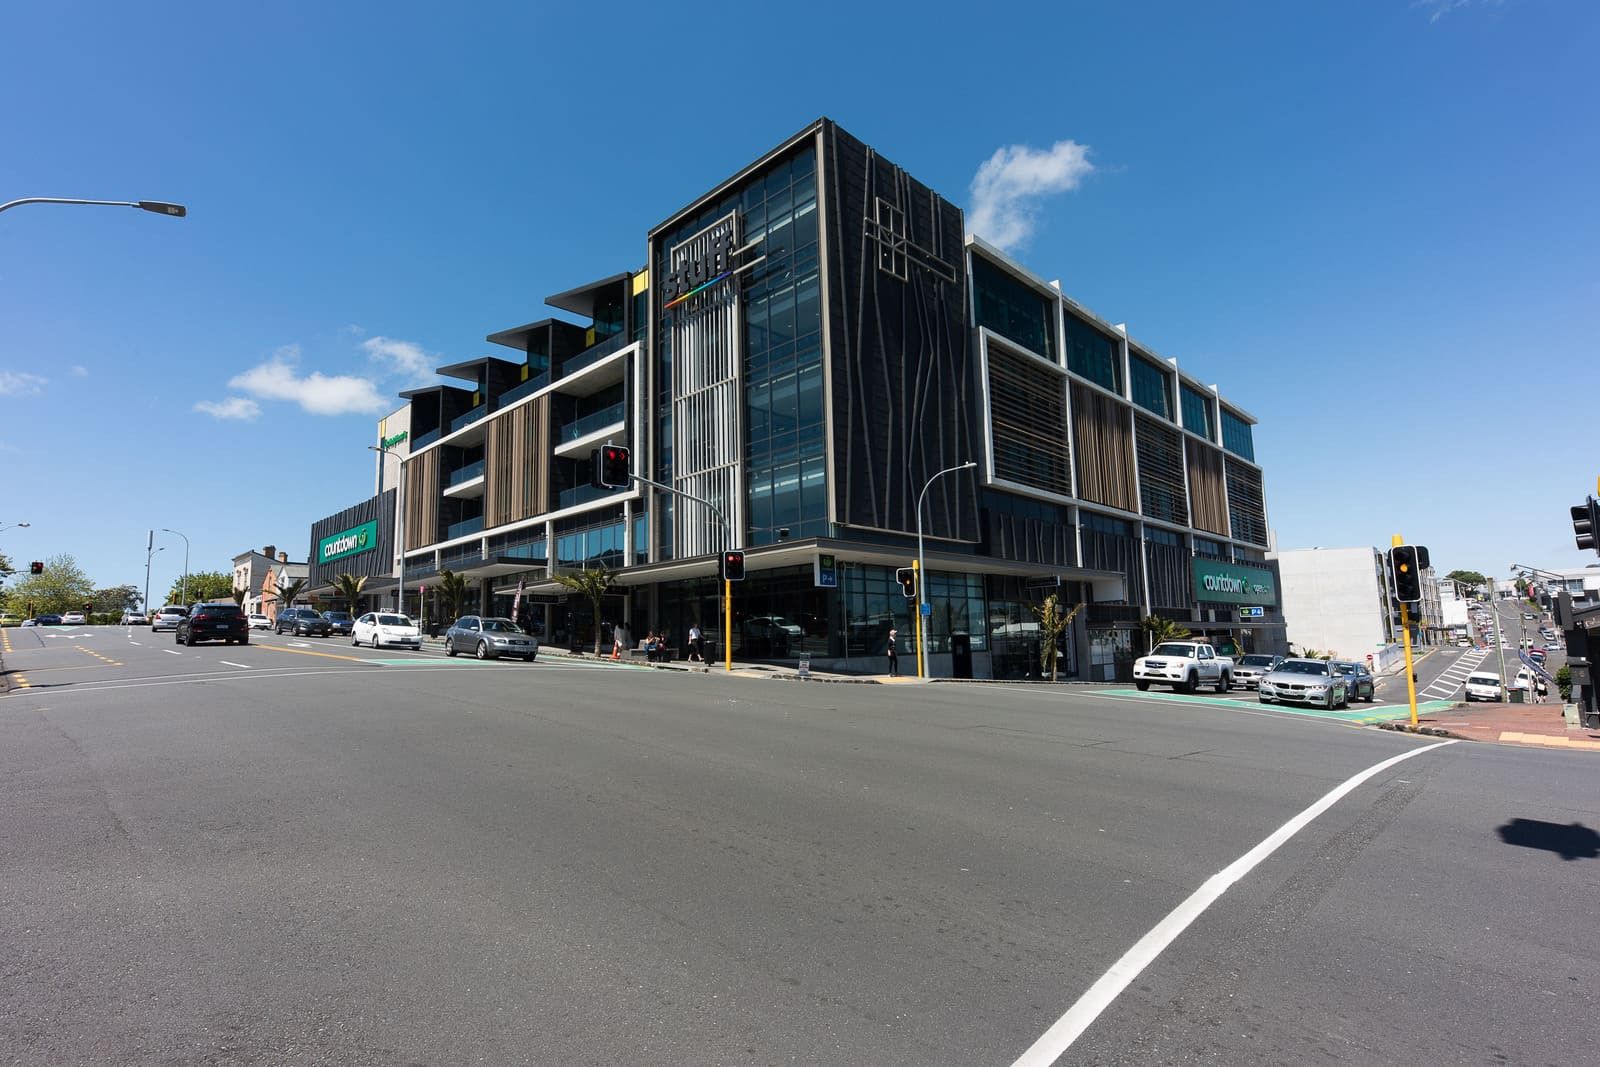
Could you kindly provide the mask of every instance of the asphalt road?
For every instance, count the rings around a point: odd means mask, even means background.
[[[1590,757],[1552,751],[1432,741],[1252,708],[1098,695],[1070,686],[822,685],[566,663],[483,663],[266,636],[245,647],[178,648],[167,634],[106,629],[4,635],[9,692],[0,698],[0,974],[0,1049],[16,1064],[1015,1064],[1125,954],[1217,874],[1282,829],[1283,843],[1223,889],[1089,1017],[1059,1063],[1591,1063],[1600,941],[1590,918],[1600,817]],[[1285,824],[1354,775],[1408,752],[1291,832]]]

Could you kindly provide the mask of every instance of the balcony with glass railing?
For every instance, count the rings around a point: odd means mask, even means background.
[[[482,477],[485,472],[485,460],[481,459],[451,472],[448,477],[447,488],[457,486],[476,478]]]
[[[574,441],[587,435],[624,421],[626,408],[625,402],[620,402],[565,424],[560,429],[560,439],[564,442]]]
[[[478,406],[451,420],[448,431],[452,433],[479,420],[486,414],[488,409],[486,404],[479,404]]]
[[[497,407],[504,408],[525,397],[531,395],[550,383],[550,375],[547,370],[534,376],[501,394]]]
[[[447,527],[445,540],[450,540],[476,533],[481,532],[484,524],[483,516],[479,515],[451,525]]]
[[[582,485],[561,492],[558,497],[558,506],[563,509],[576,506],[580,504],[612,496],[617,490],[597,488],[589,485]]]
[[[594,364],[619,351],[631,343],[626,333],[620,331],[608,338],[563,361],[560,368],[562,376],[567,376]]]
[[[418,435],[413,438],[411,442],[411,449],[413,452],[435,441],[439,440],[442,435],[441,429],[435,429]]]

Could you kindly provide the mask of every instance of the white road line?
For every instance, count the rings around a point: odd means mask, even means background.
[[[172,649],[163,649],[162,651],[166,652],[167,654],[182,655],[182,653]]]
[[[249,665],[247,665],[230,661],[218,661],[219,663],[230,666],[248,670],[255,669]]]
[[[1383,761],[1350,778],[1290,820],[1233,863],[1210,878],[1147,933],[1074,1003],[1068,1011],[1013,1063],[1012,1067],[1050,1067],[1146,967],[1147,967],[1222,894],[1327,809],[1370,778],[1407,759],[1456,742],[1452,739],[1413,749]]]

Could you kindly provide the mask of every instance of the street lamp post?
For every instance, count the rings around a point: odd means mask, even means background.
[[[173,217],[185,217],[187,213],[186,206],[172,203],[151,201],[139,201],[135,202],[119,201],[37,197],[20,199],[0,204],[0,212],[20,205],[41,203],[116,206],[126,206]]]
[[[183,538],[185,545],[184,570],[182,586],[182,599],[184,606],[188,605],[187,585],[189,574],[189,539],[182,532],[162,527],[162,532],[172,533]]]
[[[925,562],[922,517],[922,507],[927,490],[942,475],[977,467],[975,461],[969,461],[937,472],[928,479],[918,497],[916,512],[918,550],[916,584],[916,596],[918,643],[918,678],[926,678],[925,654],[932,655],[927,646],[932,634],[924,631],[922,621],[927,573]],[[931,625],[926,629],[931,631]]]
[[[146,577],[143,606],[145,611],[149,611],[149,588],[151,561],[155,553],[164,550],[164,546],[160,548],[153,547],[153,530],[147,532],[147,546]]]
[[[31,526],[31,522],[21,521],[2,526],[0,526],[0,532],[4,532],[11,529],[18,528],[25,528]]]
[[[368,445],[368,449],[397,459],[399,466],[397,493],[397,507],[396,538],[399,560],[397,583],[397,609],[403,616],[405,612],[404,597],[405,539],[405,498],[406,482],[404,469],[409,456],[402,455],[384,447]],[[419,601],[419,617],[422,613],[422,606]],[[436,607],[439,600],[436,595]]]

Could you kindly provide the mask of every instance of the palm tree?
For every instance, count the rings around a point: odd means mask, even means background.
[[[439,574],[437,594],[440,603],[446,610],[446,615],[450,623],[454,622],[467,598],[467,583],[464,576],[443,567]]]
[[[1060,609],[1061,605],[1056,594],[1050,594],[1041,605],[1030,606],[1039,623],[1041,630],[1041,674],[1048,669],[1051,682],[1057,681],[1057,649],[1061,636],[1070,625],[1072,620],[1083,608],[1084,604],[1080,603],[1070,611],[1063,614]]]
[[[1180,641],[1189,639],[1193,634],[1180,624],[1161,616],[1146,616],[1139,624],[1147,636],[1149,650],[1164,641]]]
[[[274,595],[280,608],[286,608],[293,605],[295,601],[304,590],[308,583],[309,578],[301,578],[279,585]]]
[[[335,577],[333,584],[338,595],[346,601],[348,609],[352,614],[358,614],[357,603],[367,579],[366,576],[354,576],[348,573],[344,573]]]
[[[609,593],[614,585],[616,572],[605,566],[591,567],[575,574],[556,574],[552,576],[556,582],[590,600],[593,610],[595,637],[595,656],[600,657],[602,634],[601,604],[603,597]]]

